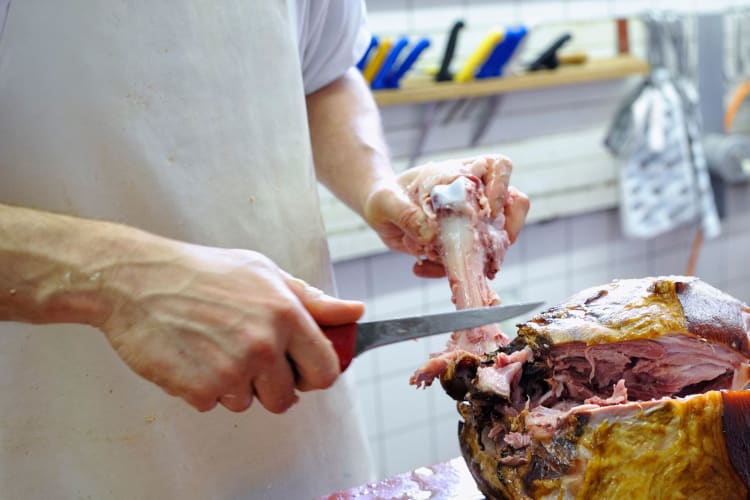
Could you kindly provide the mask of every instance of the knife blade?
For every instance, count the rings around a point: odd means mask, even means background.
[[[338,355],[342,372],[349,366],[354,357],[370,349],[406,340],[477,327],[498,322],[518,316],[541,306],[544,302],[535,302],[509,305],[503,305],[461,310],[435,314],[400,318],[369,322],[353,323],[335,326],[320,326],[323,333],[331,340]]]

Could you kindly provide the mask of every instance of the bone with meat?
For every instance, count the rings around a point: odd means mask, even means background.
[[[500,303],[497,294],[490,288],[488,280],[494,278],[510,243],[505,226],[504,210],[514,195],[507,187],[512,167],[511,162],[504,156],[478,158],[462,161],[458,170],[454,161],[427,165],[406,185],[406,190],[438,227],[438,236],[432,246],[411,249],[415,253],[424,255],[427,259],[442,263],[446,269],[452,293],[452,300],[458,309],[481,307]],[[466,358],[492,351],[510,342],[496,324],[454,333],[445,352],[435,355],[412,376],[411,383],[425,387]]]

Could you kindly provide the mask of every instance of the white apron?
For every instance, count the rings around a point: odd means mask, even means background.
[[[207,245],[260,250],[295,275],[331,292],[332,282],[314,178],[291,8],[285,0],[104,1],[12,0],[0,46],[0,202],[122,222],[170,237]],[[271,415],[256,402],[248,413],[234,414],[221,408],[202,415],[134,374],[122,363],[98,330],[75,325],[37,326],[0,322],[0,499],[92,498],[111,499],[307,498],[371,480],[368,455],[344,379],[331,390],[306,394],[286,416]]]

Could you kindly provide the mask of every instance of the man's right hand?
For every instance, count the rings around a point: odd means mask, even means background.
[[[297,399],[295,390],[306,391],[329,387],[339,375],[338,358],[330,342],[317,325],[335,326],[356,321],[363,313],[363,303],[335,299],[280,270],[272,261],[257,252],[206,247],[174,241],[119,224],[79,218],[0,204],[0,321],[18,321],[41,324],[52,323],[82,323],[101,328],[122,359],[138,374],[202,411],[212,409],[218,401],[234,412],[247,409],[255,396],[270,412],[285,412]]]
[[[210,410],[219,402],[232,411],[244,411],[256,396],[270,412],[282,413],[298,400],[295,389],[306,391],[330,387],[339,375],[338,359],[330,341],[321,332],[318,324],[334,325],[357,321],[365,310],[361,303],[333,298],[282,271],[271,260],[256,252],[241,250],[228,250],[171,242],[168,251],[162,248],[151,258],[120,262],[109,276],[110,284],[120,292],[107,319],[99,325],[119,355],[136,373],[160,386],[169,394],[181,397],[200,411]]]

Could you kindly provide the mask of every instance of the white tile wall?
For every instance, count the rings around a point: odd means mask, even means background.
[[[569,182],[565,174],[586,165],[586,179],[596,179],[596,189],[584,184],[575,200],[605,209],[574,217],[555,217],[553,211],[545,212],[545,201],[532,195],[532,206],[544,213],[546,222],[529,224],[509,252],[504,266],[493,285],[505,302],[544,300],[551,304],[580,289],[619,278],[684,272],[694,230],[680,229],[652,241],[626,240],[621,235],[616,205],[616,165],[601,147],[601,137],[610,115],[629,86],[628,82],[595,84],[515,94],[506,98],[486,140],[485,149],[511,153],[517,168],[514,177],[525,191],[538,194],[540,178]],[[410,375],[431,353],[442,349],[447,335],[376,349],[357,358],[352,366],[358,386],[358,398],[380,478],[459,455],[456,431],[458,419],[454,403],[438,385],[421,391],[407,384]],[[496,24],[537,19],[558,24],[541,29],[537,46],[574,20],[636,14],[651,6],[684,9],[724,8],[750,2],[728,1],[531,0],[367,0],[372,31],[395,35],[420,31],[437,38],[426,61],[435,60],[442,54],[444,33],[453,20],[462,17],[482,30]],[[422,312],[453,310],[447,280],[420,280],[411,275],[411,257],[385,253],[335,263],[339,295],[366,301],[368,320]],[[721,238],[705,243],[696,273],[712,284],[750,302],[750,186],[736,186],[728,191],[728,213]],[[389,145],[401,169],[422,116],[419,107],[384,108],[383,118]],[[438,134],[428,145],[426,156],[463,156],[471,152],[465,149],[471,116]],[[613,33],[596,28],[596,23],[576,23],[576,37],[601,52],[612,51]],[[737,118],[736,130],[750,131],[750,112],[742,111]],[[332,236],[332,247],[361,244],[358,239]],[[631,28],[631,43],[642,46],[642,30],[635,24]],[[463,56],[471,49],[467,40],[458,50]],[[513,320],[503,326],[506,333],[513,334]],[[322,204],[333,203],[329,194],[323,193]],[[361,224],[362,235],[374,236]]]

